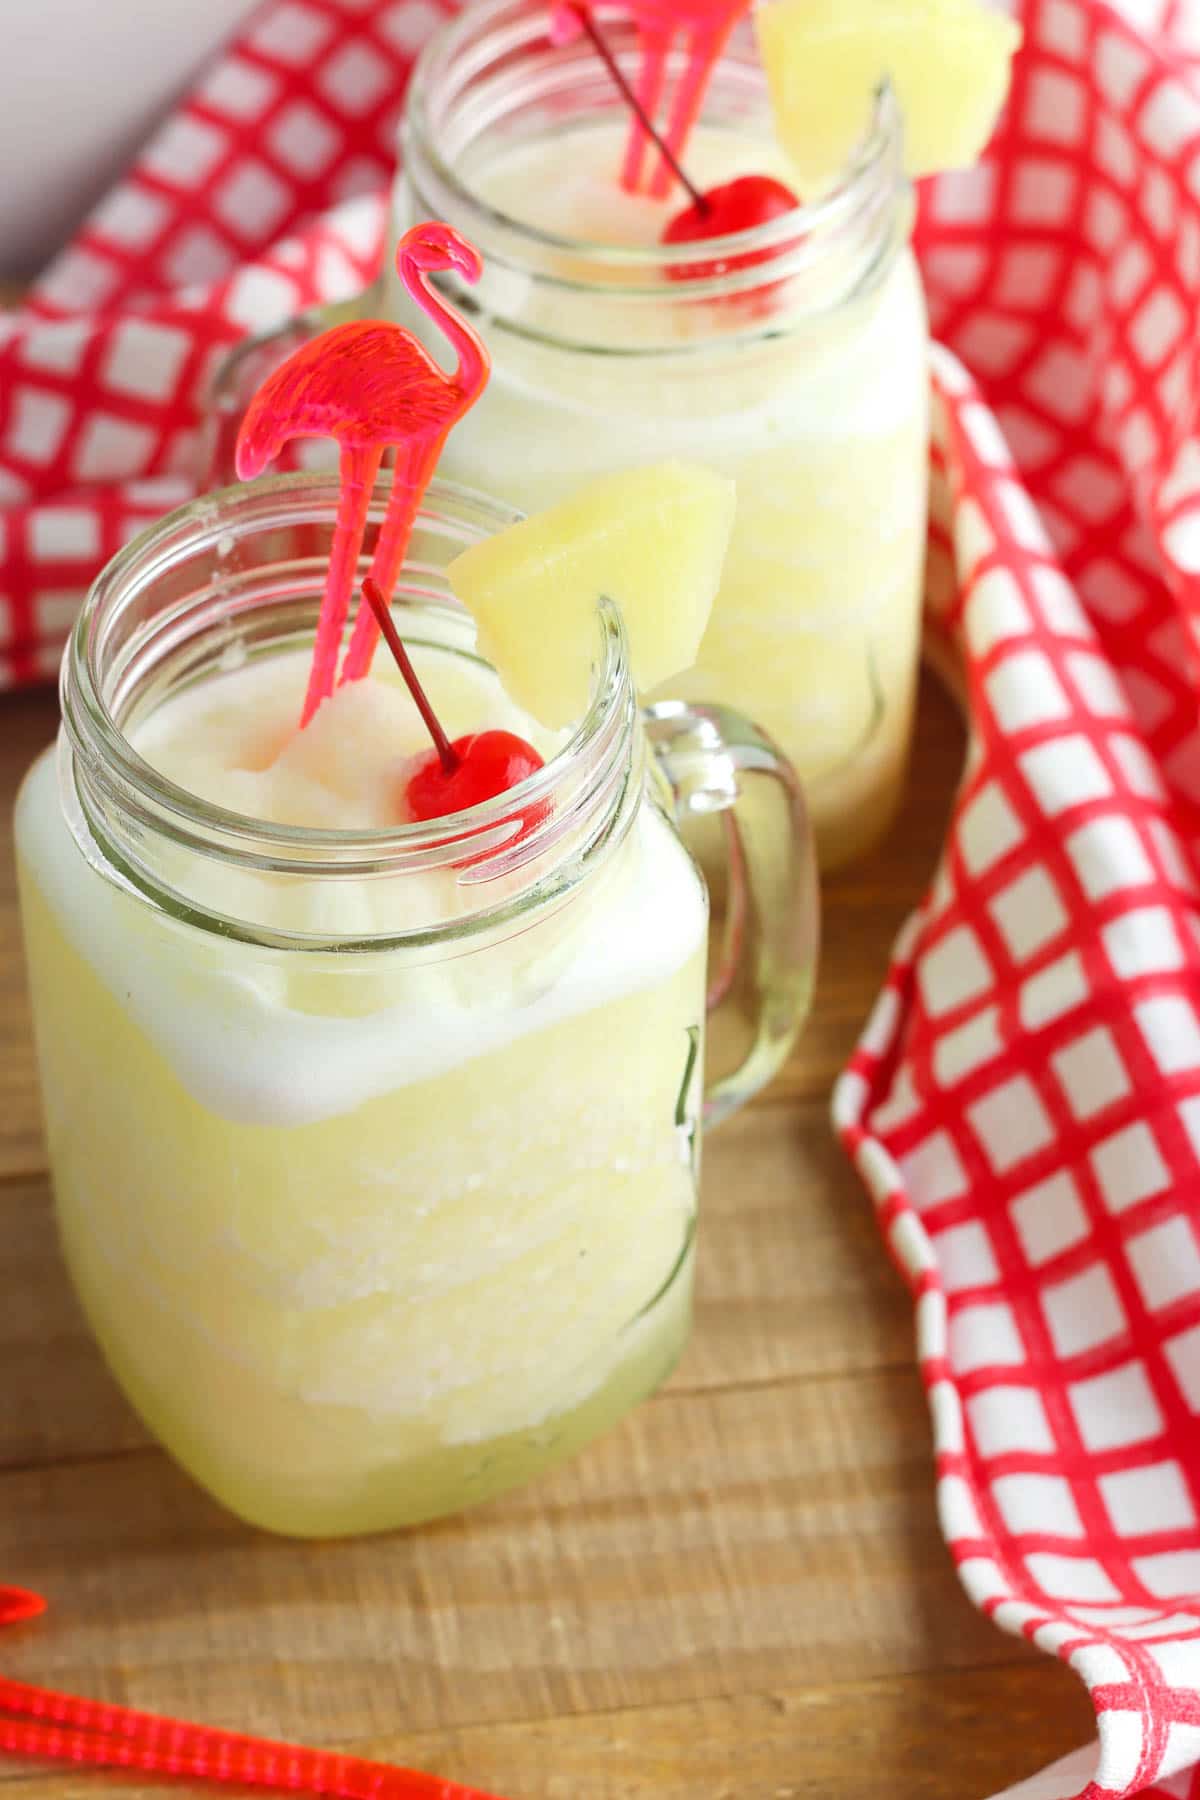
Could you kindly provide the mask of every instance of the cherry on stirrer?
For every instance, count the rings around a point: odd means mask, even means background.
[[[673,146],[659,133],[643,101],[627,81],[611,49],[597,27],[584,0],[561,0],[552,13],[551,36],[559,44],[586,33],[645,136],[656,145],[663,163],[689,195],[690,204],[668,222],[659,241],[668,246],[715,239],[764,225],[800,206],[799,198],[781,181],[768,175],[747,174],[706,191],[699,190],[686,174],[679,157],[684,131],[678,132]],[[701,264],[673,266],[668,273],[675,279],[703,278],[767,260],[769,253],[759,252],[730,259],[719,259]]]
[[[656,146],[666,166],[689,195],[694,209],[703,214],[707,209],[707,199],[689,179],[679,159],[658,131],[645,106],[627,81],[610,47],[592,18],[583,0],[562,0],[552,11],[550,36],[554,44],[566,44],[585,34],[604,63],[616,87],[628,106],[639,128]]]
[[[407,779],[406,798],[413,817],[422,821],[446,816],[473,807],[511,789],[545,765],[538,751],[517,735],[498,729],[464,735],[451,742],[447,737],[417,675],[406,648],[390,616],[389,607],[377,583],[369,575],[363,581],[363,595],[431,735],[435,749],[424,754]]]
[[[767,175],[748,174],[709,190],[704,196],[704,210],[690,205],[670,220],[662,233],[661,242],[670,246],[705,241],[758,227],[795,210],[800,203],[796,195],[782,182]],[[722,274],[730,269],[753,266],[769,260],[772,251],[760,251],[717,258],[702,263],[673,266],[669,272],[674,279],[706,278]]]
[[[622,170],[622,184],[628,192],[637,193],[643,184],[647,148],[652,141],[661,155],[652,167],[646,191],[655,199],[665,198],[703,103],[715,67],[738,21],[750,10],[751,0],[627,0],[638,38],[639,64],[636,105]],[[680,55],[684,66],[670,96],[662,133],[650,122],[659,112],[667,89],[670,63]],[[565,30],[561,19],[568,8],[583,15],[590,0],[562,0],[552,15],[552,32]]]
[[[798,196],[779,179],[759,174],[746,174],[709,190],[703,196],[703,208],[693,206],[674,216],[664,230],[662,242],[667,243],[691,242],[702,238],[729,235],[767,223],[795,209],[799,204]]]

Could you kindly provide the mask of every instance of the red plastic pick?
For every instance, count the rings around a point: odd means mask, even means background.
[[[586,7],[586,0],[560,0],[551,13],[550,36],[554,44],[569,43],[585,32],[608,70],[644,138],[653,143],[664,165],[689,194],[689,205],[668,222],[660,241],[666,245],[713,239],[755,228],[798,208],[800,199],[782,182],[768,175],[748,174],[703,193],[693,184],[670,142],[660,132],[643,101],[628,82],[619,63]],[[668,272],[676,280],[704,278],[769,260],[773,251],[761,251],[699,264],[675,265]]]
[[[459,357],[455,374],[448,376],[409,330],[383,321],[355,321],[336,327],[301,347],[268,377],[251,401],[239,431],[235,464],[243,480],[260,474],[292,437],[331,436],[340,446],[341,499],[301,725],[306,724],[335,685],[338,655],[350,607],[371,494],[385,451],[395,449],[395,470],[386,515],[376,544],[371,572],[386,596],[393,592],[406,552],[416,513],[450,430],[479,397],[490,375],[490,356],[480,336],[431,288],[430,274],[452,270],[473,284],[483,272],[479,252],[450,225],[429,222],[413,226],[399,242],[396,268],[413,301],[442,329]],[[342,667],[341,681],[361,678],[368,671],[379,634],[369,609],[361,607]]]
[[[657,157],[646,191],[654,198],[666,198],[677,163],[683,160],[689,135],[701,108],[717,62],[738,21],[750,10],[751,0],[630,0],[629,9],[635,22],[639,43],[640,67],[635,89],[640,109],[655,122],[666,105],[662,134],[671,155]],[[641,191],[652,138],[636,114],[632,122],[622,173],[622,185],[630,192]],[[666,92],[669,60],[681,43],[687,60],[671,94]],[[560,39],[565,28],[561,8],[556,9],[553,30]],[[581,11],[588,0],[578,0]]]
[[[427,1774],[338,1754],[193,1724],[0,1678],[0,1753],[102,1768],[135,1770],[187,1780],[259,1787],[280,1792],[327,1796],[331,1800],[496,1800],[484,1793]],[[0,1588],[0,1624],[30,1618],[44,1610],[42,1598],[17,1588]]]

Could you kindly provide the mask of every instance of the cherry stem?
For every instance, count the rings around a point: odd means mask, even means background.
[[[615,56],[584,5],[572,4],[572,10],[604,63],[623,98],[674,174],[703,218],[711,211],[709,201],[694,185],[652,120],[620,68]]]
[[[392,619],[389,606],[377,584],[371,576],[365,576],[362,585],[362,591],[375,616],[382,633],[434,743],[443,771],[449,777],[461,767],[461,759],[450,742],[425,692],[407,651]]]

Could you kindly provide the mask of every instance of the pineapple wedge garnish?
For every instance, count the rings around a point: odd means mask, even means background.
[[[1012,58],[1021,41],[1021,30],[1010,18],[973,0],[767,0],[753,13],[779,138],[808,196],[829,186],[868,129],[874,93],[885,78],[891,83],[903,113],[907,172],[914,177],[971,165],[986,145],[1008,90]]]
[[[477,620],[479,650],[494,666],[508,695],[544,725],[557,728],[577,720],[586,709],[598,639],[596,615],[602,597],[615,602],[624,619],[635,686],[642,692],[656,687],[693,664],[716,595],[734,518],[736,484],[701,466],[671,462],[600,476],[558,504],[466,550],[448,567],[449,584]]]

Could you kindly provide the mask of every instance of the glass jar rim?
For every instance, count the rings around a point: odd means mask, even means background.
[[[216,539],[249,520],[261,530],[311,520],[314,509],[333,515],[339,493],[336,473],[305,471],[264,477],[212,492],[172,510],[133,538],[97,575],[66,646],[59,679],[63,727],[78,766],[127,812],[193,848],[258,869],[277,865],[292,874],[374,875],[449,864],[462,855],[465,840],[473,844],[495,831],[510,837],[515,795],[524,809],[548,799],[577,771],[596,761],[597,783],[628,739],[621,715],[632,708],[632,684],[624,626],[617,609],[603,600],[596,610],[602,649],[587,708],[543,768],[506,793],[437,820],[374,828],[305,827],[258,819],[201,798],[168,778],[136,751],[108,701],[100,663],[102,629],[108,615],[171,566],[171,545],[194,544],[208,534]],[[465,527],[464,542],[476,541],[522,519],[518,511],[480,492],[435,477],[422,500],[413,528]],[[467,611],[448,594],[422,602],[426,606]],[[375,504],[387,500],[388,471],[377,482]],[[479,879],[485,879],[487,851],[482,851]]]
[[[816,198],[762,224],[704,240],[702,264],[696,243],[624,245],[567,236],[521,219],[481,198],[449,161],[427,116],[427,92],[455,55],[512,6],[514,0],[473,0],[473,4],[450,16],[426,43],[414,66],[405,113],[401,123],[402,167],[408,167],[416,151],[452,203],[455,221],[467,233],[499,230],[514,244],[527,246],[531,258],[562,256],[571,258],[571,276],[537,271],[552,286],[578,290],[600,285],[614,298],[651,289],[658,294],[665,275],[684,292],[704,299],[720,282],[708,272],[714,265],[752,266],[810,240],[824,241],[852,224],[873,199],[879,184],[893,174],[902,182],[902,116],[891,82],[884,78],[875,92],[869,125],[829,188]]]

